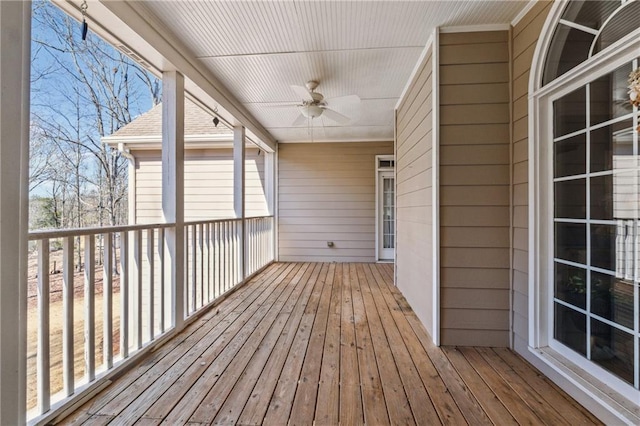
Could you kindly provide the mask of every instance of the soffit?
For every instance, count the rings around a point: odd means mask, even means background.
[[[292,123],[298,115],[297,107],[275,108],[272,104],[300,101],[290,87],[314,79],[321,83],[317,90],[327,98],[356,94],[362,99],[361,114],[348,125],[340,126],[322,117],[311,124],[322,129],[313,132],[314,140],[342,141],[393,140],[393,110],[435,26],[459,26],[509,23],[527,4],[523,1],[235,1],[147,1],[139,5],[144,12],[153,15],[153,19],[190,49],[188,53],[211,71],[279,142],[308,141],[312,137],[306,124],[293,128]]]

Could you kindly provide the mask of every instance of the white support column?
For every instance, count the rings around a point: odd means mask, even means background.
[[[165,235],[166,245],[169,257],[168,264],[170,268],[169,280],[173,297],[172,322],[177,330],[182,330],[185,316],[184,247],[184,76],[176,71],[168,71],[163,73],[162,132],[162,204],[165,223],[175,223],[175,229],[167,228]]]
[[[264,184],[265,198],[269,215],[274,215],[275,209],[275,160],[276,152],[264,152],[264,160],[265,180]]]
[[[246,276],[245,261],[245,250],[246,246],[245,235],[245,146],[245,128],[242,126],[234,127],[234,143],[233,147],[234,169],[234,210],[236,218],[242,218],[240,233],[239,237],[240,239],[239,257],[238,262],[241,275],[239,281],[243,281]]]
[[[31,1],[0,1],[0,109],[0,425],[21,425],[26,423],[26,290],[28,213],[28,170],[30,86],[29,82]]]
[[[274,216],[273,225],[273,238],[271,250],[273,251],[274,256],[274,260],[277,260],[276,250],[277,246],[277,220],[276,216],[277,192],[277,175],[276,171],[277,149],[276,145],[276,151],[272,152],[265,152],[264,162],[265,178],[264,186],[266,203],[268,212],[269,215]]]

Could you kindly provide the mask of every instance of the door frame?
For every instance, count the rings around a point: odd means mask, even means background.
[[[393,257],[389,259],[381,259],[382,228],[381,207],[382,200],[381,193],[380,181],[383,174],[390,174],[390,176],[394,178],[394,192],[395,190],[395,155],[376,155],[375,158],[375,236],[375,258],[376,262],[395,262],[395,245],[394,243]],[[396,215],[395,196],[394,199],[394,223],[396,219]],[[391,166],[381,165],[381,162],[387,162],[391,162]],[[396,228],[394,225],[394,232]]]

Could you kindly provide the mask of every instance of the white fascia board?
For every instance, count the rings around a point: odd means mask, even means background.
[[[110,136],[101,138],[102,143],[106,144],[113,148],[117,149],[121,146],[126,149],[160,149],[162,142],[161,136],[140,136],[118,137]],[[218,148],[232,147],[232,135],[225,135],[222,137],[219,135],[196,135],[185,137],[185,149],[190,149],[207,147]]]
[[[234,126],[241,125],[246,127],[248,138],[254,140],[262,148],[271,152],[275,149],[276,141],[271,135],[218,79],[202,64],[193,57],[188,55],[189,49],[182,43],[162,29],[161,25],[146,14],[141,12],[142,2],[133,2],[100,0],[88,2],[87,19],[90,30],[115,46],[124,45],[149,64],[149,68],[156,76],[160,76],[162,71],[176,70],[185,76],[185,90],[213,111],[216,107],[222,120]],[[77,20],[81,18],[80,1],[72,0],[53,0],[55,4]]]
[[[510,24],[484,24],[480,25],[455,26],[441,27],[439,29],[439,33],[453,33],[476,32],[503,31],[508,31],[510,28]]]
[[[388,138],[372,138],[364,140],[360,139],[356,139],[350,140],[351,139],[328,140],[324,139],[320,140],[297,140],[283,141],[279,141],[279,144],[307,144],[330,143],[382,143],[380,142],[389,143],[393,143],[393,140]]]

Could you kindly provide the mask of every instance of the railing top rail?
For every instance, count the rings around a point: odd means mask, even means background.
[[[190,221],[183,223],[187,226],[197,225],[204,224],[210,224],[228,222],[235,222],[242,221],[242,218],[225,218],[227,219],[204,220]],[[272,214],[267,216],[260,216],[246,217],[243,219],[248,220],[252,219],[273,218]]]
[[[126,225],[82,228],[39,230],[29,232],[29,240],[32,241],[36,240],[60,238],[72,236],[78,236],[93,235],[109,233],[128,231],[152,229],[169,228],[175,226],[175,223],[155,223],[153,224],[144,224]],[[204,220],[184,222],[185,226],[193,225],[219,223],[233,221],[240,221],[243,219],[237,218],[225,218],[227,219]],[[262,216],[246,217],[245,220],[251,219],[272,218],[273,215]]]
[[[154,224],[146,224],[124,225],[116,226],[94,227],[82,228],[62,229],[40,230],[29,232],[29,240],[31,241],[35,240],[61,238],[63,237],[93,235],[128,231],[152,229],[170,228],[176,225],[173,223],[158,223]]]

